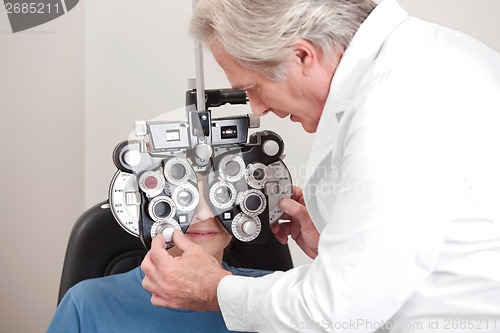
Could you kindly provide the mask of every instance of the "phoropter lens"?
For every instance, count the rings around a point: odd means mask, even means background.
[[[236,188],[230,183],[220,181],[212,185],[209,192],[209,197],[210,201],[216,208],[221,209],[228,209],[232,207],[236,199]]]
[[[240,164],[234,160],[227,163],[226,164],[224,170],[226,174],[232,177],[234,177],[238,175],[240,173],[241,169]]]
[[[166,196],[157,196],[151,200],[148,206],[148,212],[150,217],[156,222],[162,222],[167,220],[171,218],[176,212],[175,204],[172,199]]]
[[[188,182],[187,183],[177,186],[174,190],[172,194],[172,198],[175,203],[177,210],[184,212],[189,212],[195,209],[199,202],[199,193],[196,187]]]
[[[236,202],[244,213],[252,216],[261,214],[265,210],[267,203],[265,195],[261,191],[254,189],[250,189],[243,192],[238,193],[238,197]]]
[[[167,218],[170,214],[172,210],[172,208],[169,203],[165,202],[159,202],[155,204],[153,211],[155,216],[161,219]]]
[[[214,196],[217,201],[221,204],[224,204],[230,201],[231,199],[231,192],[229,188],[221,186],[222,187],[217,188]]]
[[[254,163],[248,165],[246,169],[245,176],[246,181],[249,186],[255,189],[263,189],[268,179],[267,170],[266,172],[267,166],[261,163]]]
[[[166,181],[172,184],[177,185],[181,185],[186,183],[188,179],[192,180],[196,179],[192,170],[192,168],[186,159],[176,157],[169,159],[165,162],[164,169],[164,174]]]
[[[264,170],[259,168],[259,169],[254,170],[252,175],[253,177],[253,179],[260,181],[264,179],[265,177],[265,172]]]
[[[190,191],[184,190],[180,192],[177,197],[177,202],[183,206],[189,206],[193,201],[193,195]]]
[[[172,165],[169,171],[169,172],[173,179],[180,180],[185,177],[186,173],[186,169],[182,164],[178,163],[173,165]]]
[[[245,202],[244,203],[246,207],[249,211],[258,211],[261,206],[262,206],[262,202],[261,198],[257,195],[250,195],[245,198]]]
[[[225,180],[231,182],[236,182],[240,180],[244,176],[246,168],[243,160],[240,156],[231,154],[223,157],[220,161],[218,171],[220,176]]]

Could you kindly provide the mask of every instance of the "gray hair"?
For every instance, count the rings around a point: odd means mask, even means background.
[[[290,47],[301,38],[308,41],[320,50],[328,61],[335,50],[343,50],[349,43],[361,24],[377,5],[371,0],[199,0],[191,21],[190,30],[193,37],[206,44],[218,42],[224,50],[246,68],[257,71],[270,79],[279,81],[285,78],[287,74],[283,64],[290,51]]]

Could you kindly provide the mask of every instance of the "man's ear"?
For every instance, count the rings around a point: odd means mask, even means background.
[[[301,66],[303,74],[308,76],[311,72],[320,62],[319,54],[317,48],[313,46],[310,42],[304,39],[300,39],[293,45],[294,51],[293,50],[294,62],[295,64]]]

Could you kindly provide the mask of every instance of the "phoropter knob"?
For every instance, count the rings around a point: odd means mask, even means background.
[[[242,212],[241,212],[233,219],[231,227],[233,235],[239,240],[244,242],[248,242],[253,240],[259,236],[261,229],[261,222],[258,217],[254,216],[249,216]]]

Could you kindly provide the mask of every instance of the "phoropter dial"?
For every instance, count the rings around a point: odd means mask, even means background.
[[[151,230],[151,239],[153,239],[158,235],[162,233],[164,237],[166,242],[165,247],[166,249],[170,248],[174,246],[172,235],[174,230],[181,230],[181,228],[178,222],[170,219],[164,222],[156,222],[152,225]]]
[[[166,222],[172,219],[176,212],[176,206],[174,202],[170,197],[164,196],[157,196],[152,199],[149,203],[148,208],[148,213],[152,220],[156,222]]]
[[[165,185],[165,180],[161,171],[157,170],[158,171],[146,171],[141,174],[139,178],[139,188],[145,193],[147,197],[154,197],[158,195],[163,192]]]
[[[236,182],[244,176],[246,168],[243,160],[240,156],[231,154],[226,156],[220,161],[219,168],[219,175],[224,179],[229,182]]]
[[[117,171],[112,180],[108,195],[110,207],[113,215],[123,229],[134,236],[139,237],[139,220],[141,199],[138,187],[137,177],[132,174],[120,171]]]
[[[249,164],[246,170],[245,175],[245,179],[248,185],[249,185],[253,188],[258,189],[263,189],[267,180],[266,175],[266,170],[267,166],[261,163],[255,163],[253,164]]]
[[[171,158],[165,163],[164,170],[164,175],[167,181],[173,184],[178,185],[184,184],[191,176],[192,168],[189,164],[186,159],[178,158]]]
[[[183,212],[190,211],[196,208],[199,202],[199,193],[195,186],[189,183],[185,183],[175,188],[175,189],[172,195],[172,198],[178,210]]]
[[[259,236],[262,227],[260,219],[256,216],[249,216],[244,213],[240,213],[235,216],[231,225],[231,230],[234,236],[239,240],[245,242],[249,242],[253,240]]]
[[[172,228],[177,230],[181,230],[181,228],[178,222],[174,220],[171,219],[164,222],[156,222],[152,225],[151,230],[151,239],[155,238],[158,234],[162,233],[163,229],[168,228]]]
[[[240,207],[243,212],[248,215],[253,216],[261,214],[265,209],[267,205],[267,201],[265,196],[260,190],[251,189],[239,193],[236,202]]]
[[[219,181],[212,186],[209,193],[209,198],[212,204],[216,207],[223,210],[228,209],[232,207],[236,200],[236,188],[230,183]]]

